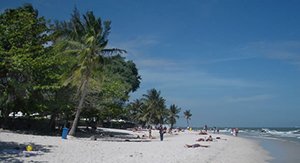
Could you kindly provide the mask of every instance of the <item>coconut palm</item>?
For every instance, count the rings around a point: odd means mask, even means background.
[[[143,104],[141,100],[140,99],[136,99],[136,100],[130,103],[128,109],[129,107],[129,116],[132,120],[132,121],[136,123],[143,122],[142,119],[139,118],[142,116],[140,116],[142,113]]]
[[[173,129],[173,125],[176,123],[176,119],[180,118],[179,117],[178,113],[180,112],[181,108],[177,108],[179,107],[174,104],[173,103],[170,107],[169,112],[168,120],[170,124],[170,128]]]
[[[146,124],[148,125],[152,123],[157,124],[163,124],[165,117],[166,119],[167,111],[166,113],[165,99],[161,97],[160,96],[160,91],[157,91],[156,89],[152,89],[147,91],[147,94],[144,94],[142,100],[144,104],[143,112],[141,116],[142,119],[146,120]]]
[[[95,83],[97,77],[99,77],[99,67],[101,67],[104,58],[112,54],[125,52],[124,50],[116,49],[106,49],[108,42],[108,36],[110,32],[110,21],[104,21],[102,25],[101,19],[94,16],[93,12],[89,11],[84,15],[82,20],[79,13],[76,9],[75,9],[70,22],[68,23],[65,22],[58,26],[58,30],[60,30],[62,34],[59,41],[57,43],[59,48],[63,50],[63,54],[72,54],[76,56],[76,61],[70,72],[66,75],[68,76],[65,81],[65,84],[72,84],[77,86],[77,92],[78,104],[74,120],[69,135],[75,135],[77,124],[83,107],[90,83]]]
[[[191,120],[191,118],[192,114],[191,114],[190,110],[186,110],[184,113],[184,116],[187,121],[187,127],[189,127],[189,120]]]

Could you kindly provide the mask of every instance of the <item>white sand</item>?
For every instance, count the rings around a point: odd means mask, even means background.
[[[212,134],[213,138],[219,136],[223,139],[210,142],[198,142],[201,144],[211,146],[208,148],[201,147],[197,148],[185,148],[184,145],[198,143],[195,140],[201,137],[209,137],[206,135],[198,135],[194,132],[186,131],[173,136],[166,135],[164,141],[159,141],[157,131],[152,131],[157,139],[151,140],[151,142],[113,142],[101,141],[101,139],[94,141],[88,139],[78,138],[70,138],[66,140],[62,140],[60,137],[40,136],[18,134],[6,131],[0,130],[0,145],[5,143],[12,142],[24,145],[31,143],[34,143],[33,147],[37,155],[28,157],[25,157],[23,153],[18,155],[14,154],[8,154],[4,155],[0,148],[0,161],[8,162],[18,160],[28,162],[32,161],[65,162],[87,162],[120,163],[204,163],[255,163],[263,163],[270,159],[267,152],[262,149],[256,142],[243,138],[224,135],[216,135]]]

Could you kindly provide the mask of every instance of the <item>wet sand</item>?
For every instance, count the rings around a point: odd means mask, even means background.
[[[262,147],[268,151],[273,158],[271,161],[271,163],[284,163],[282,162],[291,163],[300,163],[300,157],[299,153],[300,149],[300,143],[292,142],[283,140],[275,139],[260,139],[258,140]]]

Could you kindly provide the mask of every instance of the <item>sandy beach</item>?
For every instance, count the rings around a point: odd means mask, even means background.
[[[43,162],[92,162],[115,163],[121,162],[124,163],[150,163],[154,162],[183,163],[206,163],[210,162],[223,163],[239,163],[268,162],[271,158],[266,151],[265,151],[254,141],[238,137],[223,135],[211,134],[213,138],[220,137],[222,139],[215,139],[211,142],[195,142],[199,138],[207,138],[209,135],[198,135],[196,131],[189,131],[181,132],[176,135],[166,134],[163,142],[158,139],[158,131],[155,130],[152,132],[156,139],[151,139],[151,141],[137,142],[104,141],[104,139],[98,139],[94,141],[88,138],[75,138],[69,137],[65,140],[59,137],[28,135],[13,133],[9,131],[1,130],[0,135],[0,162],[30,162],[34,161]],[[198,147],[200,148],[186,148],[184,144],[194,144],[199,143],[202,145],[209,145],[208,148]],[[28,144],[32,144],[33,152],[27,152],[23,150]],[[146,134],[146,132],[134,132],[124,130],[124,132],[136,135]],[[119,133],[123,130],[117,130]],[[111,131],[116,131],[111,129]]]

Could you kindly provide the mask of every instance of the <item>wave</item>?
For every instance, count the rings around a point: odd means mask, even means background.
[[[293,138],[300,139],[300,129],[298,128],[240,128],[239,131],[239,133],[244,134],[242,135],[255,136],[269,138],[269,137],[286,138]],[[224,128],[220,129],[220,131],[221,133],[230,134],[232,130],[230,129],[232,128]]]
[[[300,137],[300,129],[292,130],[283,130],[283,131],[272,129],[274,130],[270,129],[262,129],[262,134],[265,135],[277,136],[284,137]]]
[[[272,139],[287,141],[295,142],[300,143],[300,128],[239,128],[239,132],[241,136],[251,137],[255,138]],[[219,132],[223,134],[231,135],[232,133],[232,129],[230,128],[220,128]]]

